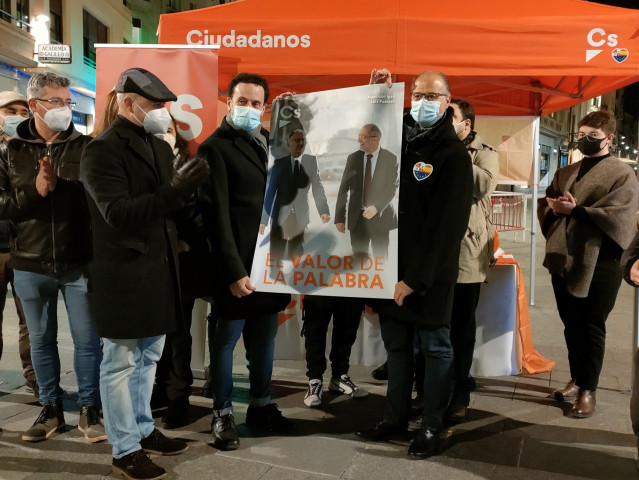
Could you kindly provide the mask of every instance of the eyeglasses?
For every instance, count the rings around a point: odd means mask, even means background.
[[[437,93],[433,92],[425,93],[414,92],[410,94],[413,101],[419,101],[425,98],[428,101],[435,101],[440,97],[445,97],[449,94]]]
[[[375,135],[358,135],[358,140],[362,140],[370,138],[377,138],[377,136]]]
[[[64,100],[56,98],[52,99],[46,99],[36,98],[35,100],[47,102],[55,107],[67,106],[71,108],[73,108],[76,106],[76,102],[68,100]]]

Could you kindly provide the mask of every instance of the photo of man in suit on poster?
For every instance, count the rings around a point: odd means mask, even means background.
[[[263,235],[270,219],[271,223],[270,238],[270,251],[277,261],[303,253],[304,232],[310,221],[310,214],[308,194],[311,189],[317,210],[323,224],[330,221],[330,214],[325,191],[319,173],[317,158],[313,155],[303,154],[306,143],[306,134],[301,128],[290,131],[288,138],[288,144],[290,155],[275,159],[266,192],[263,213],[259,231]]]
[[[335,210],[335,226],[340,233],[345,233],[348,227],[354,257],[359,258],[370,255],[370,245],[374,257],[386,257],[388,253],[389,231],[397,228],[397,215],[391,203],[397,192],[399,183],[399,172],[397,156],[380,146],[382,135],[381,129],[375,124],[370,123],[363,126],[358,135],[360,149],[348,156],[338,192]]]

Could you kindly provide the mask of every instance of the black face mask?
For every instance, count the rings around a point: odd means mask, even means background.
[[[600,139],[590,136],[585,136],[577,140],[577,147],[581,153],[585,155],[590,156],[594,155],[600,152],[603,148],[600,144],[606,139]]]

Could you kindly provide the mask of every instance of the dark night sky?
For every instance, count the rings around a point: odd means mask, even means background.
[[[639,9],[639,0],[597,0],[592,3],[599,3],[609,5],[622,7],[629,8]]]

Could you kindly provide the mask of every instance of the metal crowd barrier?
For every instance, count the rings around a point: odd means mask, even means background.
[[[495,228],[498,232],[517,231],[522,231],[525,235],[527,208],[527,202],[525,194],[521,193],[507,192],[495,192],[491,195],[492,213],[492,220]]]

